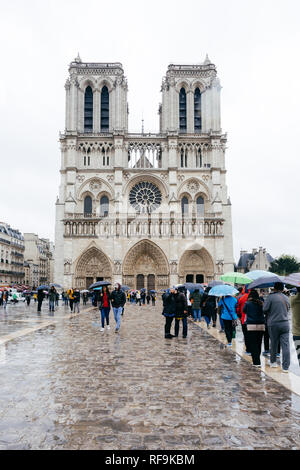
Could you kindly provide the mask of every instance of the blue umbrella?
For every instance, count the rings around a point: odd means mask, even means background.
[[[228,285],[224,284],[226,285],[218,285],[214,287],[209,291],[209,295],[210,295],[218,297],[222,297],[228,295],[233,295],[231,296],[238,294],[239,291],[235,288],[232,286]]]
[[[272,275],[274,276],[269,276],[261,277],[257,279],[248,285],[248,289],[260,288],[264,289],[265,288],[274,287],[274,284],[277,282],[283,282],[281,277],[280,277],[276,275]]]
[[[101,285],[100,287],[96,287],[92,289],[94,290],[102,290],[102,289]]]
[[[259,278],[264,277],[271,277],[275,275],[274,273],[262,270],[255,270],[246,273],[247,277],[253,280],[253,281]]]
[[[43,289],[47,290],[50,289],[50,286],[46,285],[41,285],[36,289],[39,290],[45,290]]]
[[[186,289],[190,291],[190,293],[193,293],[197,288],[202,294],[204,291],[203,286],[199,283],[190,283],[186,282],[188,283],[183,284]]]
[[[131,289],[129,286],[123,285],[122,284],[121,289],[124,291],[132,290]]]
[[[51,283],[50,286],[51,288],[53,286],[57,288],[62,288],[62,286],[58,284],[54,283]]]

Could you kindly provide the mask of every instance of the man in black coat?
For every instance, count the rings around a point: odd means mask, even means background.
[[[125,294],[121,288],[121,285],[118,283],[116,283],[114,291],[111,294],[111,304],[113,308],[114,316],[116,322],[116,326],[115,330],[116,334],[119,331],[120,327],[121,319],[121,315],[123,311],[123,308],[126,302],[126,298]]]
[[[162,315],[164,315],[166,319],[165,328],[165,338],[170,339],[171,339],[175,336],[170,333],[170,331],[173,319],[175,317],[176,311],[175,290],[176,289],[172,288],[169,293],[164,293],[162,297],[163,303],[163,310]]]
[[[43,290],[41,289],[40,288],[37,292],[37,297],[38,303],[37,312],[41,312],[41,308],[43,300],[45,296]]]
[[[183,329],[183,338],[187,338],[187,325],[188,309],[187,300],[186,296],[184,292],[176,289],[175,292],[175,302],[176,306],[175,321],[175,337],[177,337],[179,333],[179,328],[180,322],[182,319]]]

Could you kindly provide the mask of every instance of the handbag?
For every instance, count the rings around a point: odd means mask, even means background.
[[[232,323],[233,328],[235,328],[239,325],[238,324],[237,320],[232,319]],[[223,304],[224,304],[227,310],[231,317],[232,318],[232,316],[230,310],[229,310],[227,305],[223,299]]]

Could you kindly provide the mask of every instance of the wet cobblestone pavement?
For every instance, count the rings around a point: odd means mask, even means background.
[[[60,307],[53,319],[53,324],[0,346],[0,449],[160,449],[164,450],[225,449],[300,449],[300,397],[292,393],[228,349],[198,326],[190,323],[188,337],[166,340],[163,333],[164,319],[161,314],[161,303],[154,307],[127,305],[119,334],[115,334],[113,316],[111,311],[111,329],[101,333],[95,322],[99,322],[98,311],[90,310],[70,319],[68,308]],[[24,328],[49,319],[45,306],[39,321],[34,304],[27,311],[23,305],[7,311],[6,317],[1,313],[0,334],[5,336],[11,324],[19,324],[14,320],[24,320]]]

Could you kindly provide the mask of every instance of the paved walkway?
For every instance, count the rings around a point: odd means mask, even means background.
[[[0,334],[2,338],[0,349],[0,449],[185,449],[300,449],[300,397],[253,367],[239,355],[227,348],[203,328],[190,323],[188,338],[165,340],[163,333],[164,320],[159,303],[156,308],[127,305],[120,334],[114,334],[112,314],[112,329],[101,333],[96,325],[97,311],[91,309],[71,319],[67,308],[60,307],[53,318],[48,317],[45,307],[39,320],[36,314],[36,306],[9,308],[6,317],[0,313]],[[7,337],[28,328],[40,328],[12,340]],[[14,329],[17,322],[23,327]],[[52,322],[48,326],[42,322]]]

